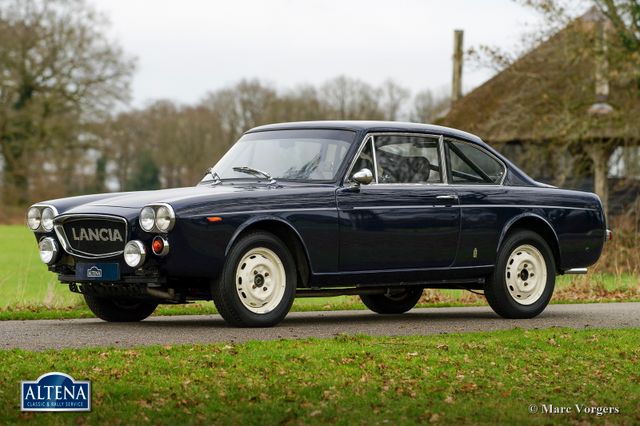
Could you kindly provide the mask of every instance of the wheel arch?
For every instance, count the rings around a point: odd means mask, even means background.
[[[281,239],[290,251],[296,263],[296,268],[298,272],[298,287],[307,287],[310,280],[311,270],[311,264],[307,248],[301,236],[295,227],[289,222],[276,216],[264,216],[250,219],[238,227],[227,245],[225,251],[225,258],[233,246],[240,238],[248,233],[255,231],[264,231],[269,232]]]
[[[499,239],[496,252],[499,252],[506,237],[518,229],[522,229],[535,232],[541,236],[547,243],[551,249],[554,256],[556,270],[561,271],[561,256],[559,240],[557,235],[553,227],[546,219],[539,215],[532,213],[524,213],[513,218],[504,226]]]

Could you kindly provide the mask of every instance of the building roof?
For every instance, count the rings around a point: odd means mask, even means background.
[[[596,101],[595,88],[595,61],[593,51],[596,41],[598,14],[592,11],[579,18],[519,59],[513,64],[456,102],[446,116],[440,120],[442,124],[463,129],[476,134],[486,141],[493,143],[537,141],[580,141],[614,139],[638,143],[640,139],[640,96],[637,73],[638,66],[630,53],[623,56],[613,43],[617,40],[615,34],[607,34],[609,65],[608,75],[610,94],[607,101],[615,109],[608,115],[592,115],[587,112]]]

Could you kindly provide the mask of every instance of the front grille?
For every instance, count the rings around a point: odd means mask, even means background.
[[[121,254],[127,241],[127,223],[124,218],[105,216],[89,216],[73,217],[61,217],[57,219],[55,229],[62,242],[63,246],[68,253],[84,257],[88,257],[92,258],[113,256]]]

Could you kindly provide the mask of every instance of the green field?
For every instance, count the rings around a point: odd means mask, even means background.
[[[2,225],[0,229],[0,240],[2,244],[0,248],[0,291],[2,295],[0,299],[0,309],[11,306],[44,305],[54,307],[63,307],[78,304],[80,300],[78,296],[70,293],[67,288],[58,284],[56,276],[48,271],[46,267],[39,259],[37,245],[33,233],[24,226],[12,226]]]
[[[639,424],[640,417],[640,330],[575,330],[559,329],[527,331],[517,329],[509,331],[431,336],[373,338],[365,336],[233,344],[145,347],[129,349],[101,348],[38,352],[17,350],[0,351],[0,403],[4,408],[5,424],[26,420],[36,424],[119,424],[123,423],[178,424],[413,424],[418,423],[455,424]],[[93,409],[91,413],[20,413],[19,408],[19,382],[49,371],[61,371],[92,383]],[[616,407],[621,413],[599,416],[592,414],[530,414],[529,407],[532,403],[541,409],[543,404],[559,406]]]
[[[31,232],[24,226],[5,226],[0,226],[0,289],[2,296],[0,300],[0,319],[67,318],[89,317],[93,315],[85,308],[81,297],[68,291],[67,286],[58,283],[55,274],[48,272],[46,266],[39,261],[36,243]],[[640,300],[640,292],[639,277],[628,275],[617,276],[598,274],[594,275],[573,277],[569,276],[559,277],[556,296],[552,302],[591,302],[625,300]],[[419,306],[452,306],[485,304],[484,299],[460,290],[426,291],[423,301]],[[297,299],[292,310],[365,309],[356,296],[318,299]],[[212,302],[202,302],[193,305],[183,306],[162,306],[155,314],[205,314],[216,313]]]

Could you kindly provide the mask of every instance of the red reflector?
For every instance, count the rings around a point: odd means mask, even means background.
[[[211,223],[219,222],[223,220],[222,219],[221,217],[207,217],[207,221]]]
[[[606,239],[607,241],[611,241],[613,238],[613,232],[610,230],[606,230]]]
[[[155,254],[158,254],[162,252],[164,248],[164,243],[161,238],[155,238],[152,243],[152,249]]]

